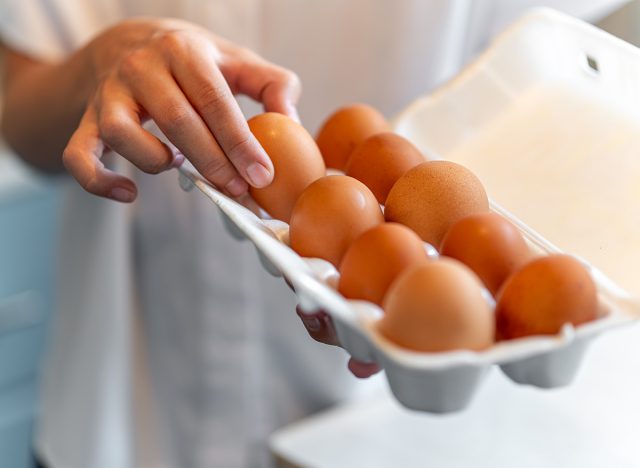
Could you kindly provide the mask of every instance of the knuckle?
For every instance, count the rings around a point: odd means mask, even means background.
[[[283,70],[283,81],[293,88],[298,89],[301,87],[301,80],[297,73],[294,72],[290,70]]]
[[[72,166],[74,161],[77,157],[77,153],[71,146],[67,146],[64,150],[62,156],[62,161],[63,165],[67,171],[71,171]]]
[[[249,48],[245,47],[239,46],[234,50],[233,56],[243,61],[248,62],[263,62],[263,59],[259,55]]]
[[[120,146],[126,139],[126,123],[113,114],[109,114],[100,117],[99,128],[100,136],[107,145],[115,149]]]
[[[252,149],[252,142],[248,136],[243,137],[239,137],[233,142],[229,146],[226,152],[227,156],[232,160],[237,160],[242,158],[249,153]]]
[[[69,145],[63,150],[62,161],[65,168],[76,180],[79,185],[86,191],[90,193],[99,195],[101,192],[101,187],[98,180],[95,176],[88,178],[84,177],[77,169],[76,161],[82,156],[80,151],[71,145]]]
[[[224,178],[228,177],[231,167],[229,163],[226,158],[222,157],[213,157],[203,164],[202,171],[203,175],[207,178],[215,182],[221,182]]]
[[[211,86],[203,87],[199,92],[196,101],[202,112],[209,113],[213,113],[219,110],[224,103],[227,94],[222,86],[215,86]]]
[[[118,73],[121,78],[128,80],[134,79],[147,73],[149,65],[149,53],[143,48],[139,48],[129,52],[121,59],[118,70]]]
[[[287,89],[291,91],[295,94],[299,94],[301,90],[302,84],[300,77],[295,72],[285,68],[277,67],[273,75],[273,84],[279,88]]]
[[[180,30],[171,30],[160,33],[157,37],[157,44],[162,50],[173,54],[185,51],[188,47],[189,39],[184,31]]]
[[[92,177],[85,181],[79,181],[80,185],[88,192],[97,195],[103,195],[104,190],[98,179],[96,177]]]
[[[155,155],[143,160],[144,162],[141,163],[139,168],[143,171],[149,174],[158,174],[165,171],[168,167],[170,165],[170,161],[168,159]]]
[[[162,115],[158,116],[158,120],[163,123],[165,127],[179,131],[191,124],[193,120],[193,113],[185,104],[179,103],[172,103],[174,104],[169,104],[162,110]]]
[[[127,144],[135,134],[130,131],[129,124],[121,119],[116,114],[108,114],[100,119],[99,129],[101,138],[105,144],[128,159],[136,155],[129,153],[136,150]],[[137,163],[139,169],[147,173],[153,174],[157,174],[164,171],[170,163],[169,158],[156,154],[144,154],[140,157],[135,159],[141,161]]]

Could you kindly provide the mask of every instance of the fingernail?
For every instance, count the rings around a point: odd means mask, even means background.
[[[321,330],[322,329],[322,325],[321,320],[316,317],[304,317],[303,321],[306,327],[309,331],[316,332]]]
[[[109,194],[109,197],[117,201],[127,203],[132,202],[135,198],[135,193],[128,189],[120,187],[114,187]]]
[[[296,122],[301,123],[300,117],[298,113],[297,109],[293,104],[289,103],[287,106],[289,116],[296,121]]]
[[[225,187],[225,189],[230,195],[235,197],[239,196],[243,194],[247,191],[248,187],[247,183],[240,177],[236,177],[230,181]]]
[[[270,184],[273,177],[270,171],[264,166],[257,162],[253,162],[247,169],[247,174],[253,186],[259,188],[264,187]]]
[[[173,168],[178,168],[184,163],[185,159],[184,155],[181,153],[174,153],[174,158],[172,162],[170,167]]]

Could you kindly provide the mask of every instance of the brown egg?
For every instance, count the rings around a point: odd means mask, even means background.
[[[510,339],[532,335],[550,335],[558,333],[564,324],[569,323],[579,325],[598,318],[598,304],[596,287],[587,269],[576,259],[567,255],[551,255],[534,259],[507,279],[498,295],[496,308],[497,334],[498,339]]]
[[[343,170],[352,151],[370,135],[389,130],[389,126],[384,116],[375,109],[367,105],[361,104],[355,104],[339,109],[324,122],[319,131],[316,140],[327,167]]]
[[[376,226],[366,231],[353,242],[344,255],[340,267],[341,274],[338,289],[346,298],[366,300],[382,306],[382,300],[388,288],[394,279],[408,267],[418,262],[425,261],[427,257],[423,242],[416,234],[407,227],[394,223],[385,223]]]
[[[300,256],[323,258],[338,267],[343,256],[349,246],[356,238],[369,229],[384,222],[382,211],[374,196],[364,184],[348,176],[326,176],[312,183],[300,196],[293,209],[290,221],[290,245]]]
[[[326,170],[319,150],[312,136],[299,124],[290,118],[282,114],[269,112],[255,116],[248,121],[249,127],[252,132],[270,157],[274,167],[274,179],[269,186],[262,188],[250,187],[250,193],[257,203],[274,218],[288,222],[294,204],[299,196],[308,185],[324,175]]]
[[[492,345],[494,336],[494,319],[493,312],[483,296],[481,282],[471,270],[456,260],[443,258],[435,261],[427,261],[409,268],[393,282],[384,300],[385,314],[378,323],[378,329],[386,338],[402,347],[417,351],[436,352],[460,349],[481,350]]]
[[[471,215],[463,218],[453,224],[445,236],[440,249],[442,255],[454,258],[464,263],[476,273],[491,293],[495,295],[506,278],[530,260],[532,255],[520,231],[504,217],[496,213],[486,212]]]
[[[473,173],[461,165],[448,161],[429,161],[421,164],[408,171],[395,183],[388,195],[385,206],[385,220],[403,224],[415,231],[423,240],[437,247],[452,224],[464,217],[476,213],[487,212],[489,208],[487,195],[481,182]]]
[[[356,147],[350,156],[345,169],[346,174],[359,180],[369,187],[380,203],[384,204],[388,194],[395,182],[410,169],[425,161],[425,157],[411,142],[399,135],[389,132],[382,132],[369,137]]]

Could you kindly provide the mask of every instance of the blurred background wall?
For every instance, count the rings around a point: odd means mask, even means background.
[[[0,468],[26,468],[32,466],[30,443],[33,425],[37,411],[37,394],[39,367],[46,344],[47,326],[53,311],[53,297],[55,285],[54,270],[59,195],[55,181],[38,176],[17,160],[5,145],[0,142]]]
[[[616,11],[604,19],[597,23],[597,26],[637,46],[640,46],[640,0],[634,0]]]

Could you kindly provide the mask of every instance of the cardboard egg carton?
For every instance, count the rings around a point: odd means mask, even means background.
[[[288,247],[288,224],[260,217],[216,190],[188,165],[180,169],[180,181],[184,189],[196,187],[217,205],[232,236],[252,242],[265,269],[272,274],[284,276],[293,287],[303,311],[325,310],[332,317],[341,346],[357,360],[378,363],[385,371],[394,396],[407,408],[438,413],[460,410],[468,404],[488,370],[496,364],[514,382],[544,388],[560,387],[572,382],[588,345],[595,337],[618,326],[633,323],[640,317],[640,267],[620,252],[628,251],[632,258],[640,245],[637,202],[627,185],[640,180],[640,163],[625,157],[634,145],[635,125],[640,129],[640,90],[640,51],[592,26],[549,9],[538,9],[523,17],[498,37],[490,47],[460,74],[433,93],[414,102],[394,120],[394,130],[412,141],[424,154],[459,161],[478,174],[492,197],[491,208],[517,225],[533,251],[541,255],[565,251],[578,256],[590,270],[598,289],[600,319],[574,328],[568,324],[555,336],[536,336],[501,342],[482,352],[462,350],[438,353],[421,353],[401,348],[377,333],[375,324],[383,312],[378,306],[362,301],[347,300],[335,290],[338,272],[325,260],[302,258]],[[625,173],[606,170],[619,157]],[[608,208],[606,219],[592,219],[586,215]],[[595,148],[609,159],[606,166],[592,154]],[[593,189],[606,174],[611,179],[598,190]],[[610,124],[618,117],[624,120],[624,125]],[[528,227],[523,220],[537,227],[544,235]],[[606,275],[595,265],[606,264]],[[481,153],[473,160],[474,149]],[[434,248],[428,255],[438,256]]]

